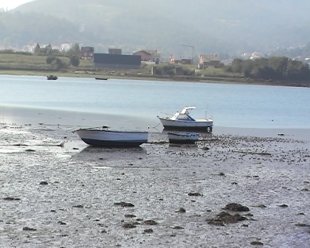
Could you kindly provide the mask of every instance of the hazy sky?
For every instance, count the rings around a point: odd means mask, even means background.
[[[34,0],[0,0],[0,9],[9,10],[15,8],[20,5],[28,2],[33,1]]]

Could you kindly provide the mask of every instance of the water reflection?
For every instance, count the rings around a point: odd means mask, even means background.
[[[195,145],[197,141],[203,141],[212,138],[212,133],[208,132],[199,132],[195,131],[195,132],[191,131],[187,131],[169,130],[170,131],[164,130],[163,129],[162,134],[166,136],[168,141],[170,145],[182,145],[186,144],[186,145],[190,144]]]

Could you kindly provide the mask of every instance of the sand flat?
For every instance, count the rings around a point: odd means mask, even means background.
[[[280,130],[284,135],[279,136],[279,130],[265,132],[252,130],[245,132],[215,130],[214,134],[195,146],[176,146],[155,140],[165,141],[165,137],[155,133],[151,138],[153,142],[134,149],[104,149],[87,147],[67,125],[49,126],[41,123],[40,125],[0,125],[0,180],[1,184],[0,197],[0,247],[253,247],[257,246],[270,247],[309,247],[310,241],[309,203],[310,197],[310,149],[307,130],[301,135],[293,130]],[[238,213],[247,220],[221,225],[212,225],[208,221],[218,215],[228,203],[239,203],[248,207],[251,211]],[[64,140],[64,147],[54,146]]]

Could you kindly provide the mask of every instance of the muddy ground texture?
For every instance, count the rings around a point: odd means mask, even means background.
[[[196,145],[169,145],[162,134],[151,134],[150,142],[135,149],[107,149],[87,147],[68,126],[47,126],[42,123],[36,127],[29,125],[18,126],[1,123],[0,131],[0,247],[256,247],[310,247],[310,147],[308,141],[290,139],[284,133],[277,137],[249,137],[225,135],[210,135]]]

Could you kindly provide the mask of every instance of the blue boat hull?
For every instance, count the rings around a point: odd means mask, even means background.
[[[145,140],[144,142],[140,140],[138,141],[130,140],[132,141],[108,141],[89,139],[82,139],[85,143],[92,146],[103,147],[110,147],[108,148],[114,147],[116,148],[137,147],[146,142]]]

